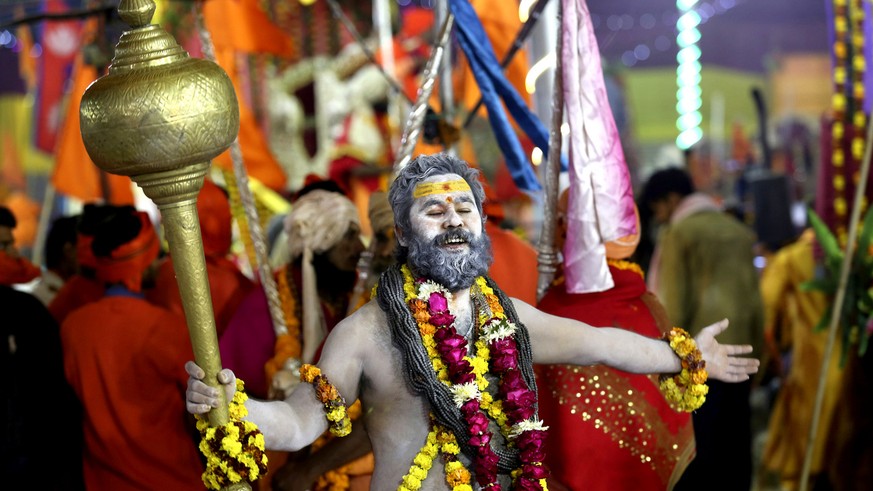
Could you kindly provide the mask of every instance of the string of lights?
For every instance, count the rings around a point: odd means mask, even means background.
[[[701,51],[698,45],[701,38],[701,34],[698,28],[702,20],[700,15],[695,9],[698,0],[677,0],[676,5],[680,13],[679,17],[676,22],[677,35],[676,42],[678,48],[677,57],[677,101],[676,108],[678,115],[676,125],[679,132],[676,143],[680,149],[686,150],[702,139],[703,133],[701,128],[702,118],[700,110],[702,106],[702,90],[700,86],[702,66],[700,62]]]

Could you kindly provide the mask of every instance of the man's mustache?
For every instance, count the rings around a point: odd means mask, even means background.
[[[469,244],[474,241],[475,237],[471,232],[461,229],[450,230],[434,237],[431,243],[435,246],[442,246],[452,242],[462,241]]]

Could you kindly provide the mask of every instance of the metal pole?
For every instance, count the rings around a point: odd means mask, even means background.
[[[248,176],[244,164],[238,138],[233,141],[230,149],[234,174],[241,202],[246,216],[246,220],[254,249],[259,279],[268,301],[269,310],[275,334],[279,335],[287,333],[281,301],[270,264],[266,249],[266,243],[254,200],[249,184]],[[211,61],[215,61],[214,47],[211,37],[204,24],[201,4],[195,4],[195,16],[200,37],[204,56]]]
[[[562,9],[559,3],[557,16],[556,63],[554,71],[554,77],[551,107],[549,150],[544,182],[544,218],[537,250],[538,254],[538,269],[539,273],[537,291],[538,301],[545,294],[554,278],[558,262],[555,247],[556,210],[558,197],[559,177],[561,162],[562,136],[561,127],[563,123],[564,110],[563,67],[561,54],[563,45],[562,32]]]
[[[453,124],[455,112],[454,101],[452,67],[451,51],[447,45],[441,60],[439,78],[439,94],[441,110],[443,118],[449,125]],[[436,24],[441,26],[450,13],[448,0],[443,0],[439,5],[437,12],[437,20]],[[449,145],[447,143],[444,150],[449,154],[454,156],[458,155],[454,144]]]
[[[512,61],[516,53],[520,50],[527,39],[530,36],[549,0],[538,0],[536,4],[532,7],[528,18],[519,30],[510,48],[501,61],[501,68],[506,68]],[[462,125],[462,129],[468,128],[483,104],[483,100],[481,96],[468,114]]]
[[[40,266],[43,261],[44,248],[54,203],[56,192],[55,188],[50,180],[47,184],[40,213],[39,221],[36,235],[31,253],[31,260],[35,265]]]
[[[411,160],[427,111],[427,102],[432,93],[439,70],[441,59],[447,45],[455,17],[449,13],[442,26],[438,40],[424,69],[422,84],[419,88],[416,100],[408,115],[394,165],[395,174],[407,165]]]

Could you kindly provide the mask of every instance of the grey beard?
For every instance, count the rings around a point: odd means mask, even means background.
[[[451,291],[457,291],[471,287],[477,277],[486,274],[492,261],[491,243],[489,237],[483,231],[477,239],[470,232],[463,230],[452,230],[436,236],[433,240],[427,240],[414,233],[410,239],[408,257],[409,264],[416,273],[437,282]],[[452,253],[439,247],[451,238],[462,238],[468,243],[469,249],[466,253]]]

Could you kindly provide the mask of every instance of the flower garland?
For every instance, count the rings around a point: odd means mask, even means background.
[[[252,483],[267,472],[267,457],[264,451],[265,444],[263,435],[254,423],[242,420],[249,414],[244,404],[248,398],[244,391],[244,384],[241,379],[237,379],[236,391],[229,405],[229,423],[219,427],[211,427],[206,419],[196,414],[196,426],[202,437],[199,448],[206,458],[206,468],[201,478],[208,489],[220,489],[234,483],[245,482]]]
[[[631,271],[636,273],[644,279],[645,279],[645,274],[639,264],[627,260],[607,259],[607,264],[616,268],[616,269],[623,270]]]
[[[835,61],[833,74],[834,92],[831,104],[834,121],[830,130],[832,135],[830,162],[834,169],[832,180],[833,196],[834,226],[837,238],[843,246],[847,239],[848,216],[850,211],[847,196],[851,191],[851,186],[857,186],[859,177],[858,169],[863,158],[867,120],[864,110],[866,65],[865,54],[865,12],[862,0],[832,0],[834,37],[833,52]],[[851,141],[846,140],[851,134]]]
[[[454,400],[466,422],[468,444],[478,449],[473,461],[477,483],[484,488],[501,489],[497,479],[498,458],[490,444],[493,435],[489,429],[489,416],[498,424],[504,437],[519,449],[520,467],[511,472],[516,490],[546,490],[546,472],[542,465],[544,457],[544,440],[547,427],[534,418],[536,394],[528,388],[518,369],[518,353],[515,338],[516,326],[508,321],[498,298],[482,277],[476,279],[476,286],[486,300],[490,312],[480,311],[478,318],[478,337],[474,343],[476,356],[470,357],[467,352],[467,338],[458,334],[454,326],[455,318],[447,308],[452,296],[444,287],[431,281],[414,280],[407,266],[403,266],[405,299],[419,328],[422,340],[439,380],[450,387]],[[470,491],[470,473],[456,457],[460,450],[453,434],[432,422],[432,430],[425,445],[416,457],[408,474],[403,479],[398,491],[414,491],[420,488],[435,455],[435,444],[446,461],[446,478],[453,491]],[[489,371],[489,362],[499,381],[496,402],[487,390],[489,383],[485,376]],[[436,435],[436,444],[431,442],[431,434]]]
[[[308,364],[303,364],[300,369],[301,379],[305,382],[312,384],[315,388],[317,397],[324,406],[325,411],[330,427],[330,431],[333,435],[341,437],[347,436],[351,431],[351,422],[346,408],[345,401],[334,385],[331,384],[318,367]]]
[[[221,170],[227,192],[233,218],[236,220],[237,227],[240,232],[239,236],[244,246],[244,253],[247,260],[252,269],[257,269],[257,260],[253,242],[250,234],[242,231],[248,231],[248,221],[240,193],[234,173],[231,169],[222,168]]]
[[[293,282],[289,277],[290,273],[289,268],[286,267],[276,273],[277,289],[281,300],[282,310],[287,332],[278,336],[275,343],[274,356],[265,365],[268,382],[272,383],[273,376],[280,370],[285,367],[287,361],[301,356],[300,314]]]
[[[674,327],[663,335],[662,339],[667,340],[674,351],[680,359],[682,368],[679,374],[674,376],[664,375],[660,377],[660,388],[666,399],[682,411],[691,412],[699,408],[705,401],[705,397],[708,392],[708,387],[705,383],[708,376],[702,356],[693,338],[684,329]]]

